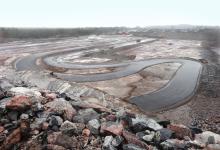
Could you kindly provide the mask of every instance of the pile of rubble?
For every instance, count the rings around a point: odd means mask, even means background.
[[[123,109],[117,110],[104,107],[94,103],[85,104],[70,98],[64,93],[58,93],[45,90],[40,90],[36,88],[25,87],[25,85],[13,85],[6,81],[0,81],[0,149],[27,149],[36,150],[47,149],[51,150],[80,149],[92,150],[93,149],[115,150],[119,149],[128,150],[161,149],[167,150],[172,149],[204,149],[215,150],[220,149],[220,135],[209,131],[205,131],[193,126],[188,127],[178,124],[174,124],[167,120],[156,121],[143,115],[134,114]]]

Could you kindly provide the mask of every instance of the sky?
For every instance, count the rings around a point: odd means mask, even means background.
[[[181,24],[202,25],[220,26],[220,0],[0,0],[0,27],[65,27],[69,28],[74,27],[104,27],[123,26],[132,27],[141,26],[139,27],[158,25],[177,25]]]

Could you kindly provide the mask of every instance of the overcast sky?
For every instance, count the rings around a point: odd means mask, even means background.
[[[220,25],[220,0],[0,0],[0,27],[7,27],[78,27],[111,26],[124,26],[133,27],[138,26],[161,25],[191,24],[196,25]]]

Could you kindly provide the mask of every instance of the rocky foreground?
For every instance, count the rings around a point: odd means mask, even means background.
[[[173,124],[172,121],[164,120],[157,121],[144,115],[139,115],[128,112],[123,109],[119,110],[110,109],[97,104],[98,103],[81,103],[69,97],[64,93],[56,93],[51,91],[28,87],[22,83],[14,85],[3,79],[0,83],[0,150],[15,149],[22,149],[39,150],[43,149],[54,150],[63,150],[68,149],[72,150],[79,149],[94,150],[98,149],[111,150],[121,149],[126,150],[163,149],[165,150],[174,149],[197,149],[220,150],[220,135],[209,131],[205,131],[193,126],[188,127],[178,124]]]

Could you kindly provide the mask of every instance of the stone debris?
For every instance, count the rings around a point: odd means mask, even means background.
[[[159,137],[159,140],[157,141],[164,141],[173,137],[174,133],[173,131],[167,128],[162,128],[164,129],[161,129],[156,132]]]
[[[168,124],[168,129],[172,130],[175,134],[176,138],[178,138],[182,139],[186,136],[190,137],[192,139],[193,138],[192,135],[192,131],[187,127],[183,125],[175,124],[170,124],[169,126]]]
[[[31,89],[24,87],[14,87],[12,88],[8,91],[15,95],[23,95],[33,97],[41,97],[41,93],[36,89]]]
[[[10,149],[10,147],[11,147],[15,144],[16,144],[21,141],[21,132],[20,128],[16,128],[18,129],[15,129],[12,133],[8,135],[4,142],[3,142],[1,147],[0,148],[1,149]]]
[[[100,128],[101,133],[109,133],[115,135],[122,135],[123,129],[123,125],[118,123],[112,122],[105,122],[101,124],[101,130]]]
[[[21,110],[29,109],[31,107],[32,103],[32,102],[29,97],[25,96],[16,96],[12,98],[11,99],[11,100],[6,103],[6,108],[12,110],[23,111]]]
[[[145,149],[133,144],[127,144],[123,145],[123,150],[145,150]]]
[[[131,133],[127,131],[123,131],[123,136],[127,142],[138,146],[145,149],[149,149],[148,143],[147,145],[145,142],[144,142],[138,139],[138,137],[132,133]]]
[[[112,145],[113,137],[114,136],[106,136],[104,140],[103,147],[102,146],[103,150],[115,150],[116,148]]]
[[[147,129],[153,130],[155,131],[163,128],[161,125],[154,120],[143,116],[137,116],[136,118],[132,118],[132,123],[134,127],[137,123],[138,125],[138,127],[145,128],[149,128]]]
[[[145,135],[141,138],[145,141],[148,142],[152,142],[154,138],[155,134],[153,131],[152,133],[148,135]]]
[[[64,119],[71,121],[74,116],[75,114],[76,116],[76,111],[69,102],[61,98],[57,99],[54,99],[56,100],[49,102],[46,104],[45,105],[47,109],[47,111],[54,112],[58,113],[59,114],[63,115]]]
[[[209,131],[206,131],[200,134],[196,134],[195,137],[195,142],[201,146],[203,147],[209,144],[220,144],[220,135]]]
[[[77,135],[83,134],[82,133],[82,132],[85,127],[85,125],[81,123],[74,123],[67,120],[64,122],[63,123],[60,128],[60,131],[64,134],[66,134],[70,136]]]
[[[74,100],[63,93],[57,93],[50,91],[31,89],[27,87],[18,87],[14,88],[13,85],[8,86],[4,85],[0,82],[1,88],[4,87],[6,88],[0,91],[9,92],[15,92],[7,97],[0,97],[0,149],[8,150],[13,149],[43,149],[54,150],[77,149],[85,149],[90,150],[94,149],[101,150],[101,149],[108,150],[128,150],[165,149],[198,149],[217,150],[220,146],[220,135],[209,131],[204,131],[199,128],[191,127],[172,123],[172,121],[166,120],[157,121],[145,115],[135,115],[123,109],[117,110],[106,108],[96,103],[96,100],[92,99],[89,103],[79,100]]]
[[[124,140],[125,139],[121,136],[117,136],[112,140],[112,144],[114,147],[118,147]]]
[[[53,132],[52,134],[48,135],[47,140],[49,144],[53,144],[56,145],[61,146],[68,149],[73,149],[77,147],[77,142],[78,142],[76,138],[75,137],[71,137],[67,135],[63,134],[60,132]]]
[[[90,108],[86,109],[83,109],[79,110],[77,116],[76,116],[72,119],[74,119],[74,121],[81,123],[86,123],[91,120],[94,119],[99,119],[100,114],[97,113],[94,109]]]
[[[96,119],[91,120],[89,121],[87,126],[88,128],[88,130],[89,128],[92,133],[93,134],[99,134],[99,130],[100,126],[101,126],[99,121]]]

